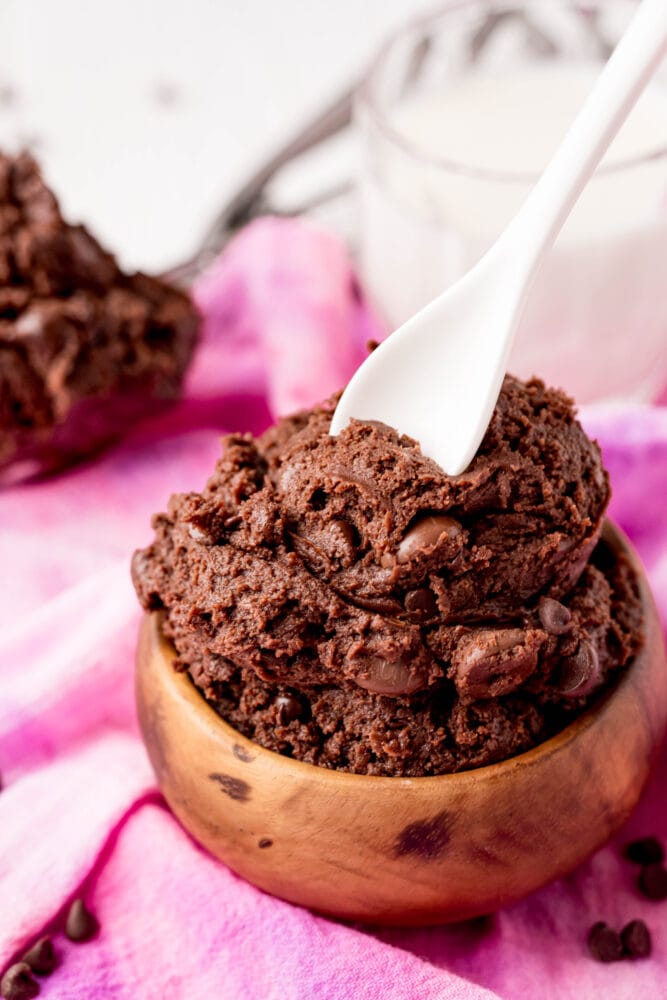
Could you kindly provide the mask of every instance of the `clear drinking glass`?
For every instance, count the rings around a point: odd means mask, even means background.
[[[365,286],[392,329],[468,270],[497,237],[519,207],[637,6],[630,0],[451,0],[440,12],[400,30],[379,53],[357,91],[355,108],[362,138],[360,257]],[[535,374],[571,393],[580,402],[613,398],[654,399],[667,387],[667,77],[664,66],[627,125],[627,139],[614,148],[586,189],[533,288],[515,344],[509,369],[523,377]]]

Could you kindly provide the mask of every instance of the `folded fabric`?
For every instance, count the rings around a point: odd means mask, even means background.
[[[128,577],[130,552],[150,538],[150,515],[164,507],[170,492],[201,488],[219,452],[219,435],[226,430],[259,430],[274,414],[314,402],[339,388],[363,357],[366,342],[383,334],[377,321],[364,305],[343,246],[300,221],[262,220],[241,233],[194,289],[204,315],[204,337],[182,403],[97,460],[52,480],[13,488],[0,495],[0,769],[5,787],[0,796],[0,861],[4,902],[0,910],[0,962],[3,968],[43,933],[53,933],[62,964],[40,987],[46,998],[220,998],[232,1000],[419,998],[648,998],[664,996],[667,979],[667,906],[641,899],[618,845],[644,833],[667,837],[667,804],[662,788],[665,758],[624,833],[576,872],[500,914],[464,925],[413,930],[364,929],[327,920],[258,891],[207,855],[184,833],[159,797],[137,729],[133,701],[133,655],[140,612]],[[657,406],[589,410],[583,415],[589,430],[600,438],[615,490],[612,513],[634,540],[647,566],[663,618],[667,622],[667,410]],[[619,927],[636,916],[645,919],[654,934],[653,957],[606,967],[586,955],[586,930],[598,919]],[[67,902],[82,893],[100,921],[100,934],[88,944],[71,944],[61,932]]]

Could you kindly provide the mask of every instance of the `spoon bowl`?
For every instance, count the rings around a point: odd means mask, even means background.
[[[180,822],[199,843],[249,881],[276,896],[336,917],[377,924],[414,925],[457,921],[484,914],[509,904],[575,868],[617,831],[636,804],[661,742],[667,716],[667,670],[660,623],[641,564],[623,533],[607,522],[602,535],[611,549],[628,557],[638,576],[643,614],[643,650],[610,691],[560,733],[524,754],[472,771],[415,779],[356,775],[321,768],[279,755],[246,739],[217,715],[188,677],[173,670],[174,651],[163,635],[159,613],[144,617],[137,658],[136,689],[140,725],[160,789]]]

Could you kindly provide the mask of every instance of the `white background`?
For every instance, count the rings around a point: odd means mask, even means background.
[[[32,146],[72,221],[84,220],[127,266],[156,270],[178,263],[193,250],[214,214],[250,170],[359,73],[378,44],[393,26],[423,10],[423,4],[412,0],[70,0],[0,0],[0,147]]]

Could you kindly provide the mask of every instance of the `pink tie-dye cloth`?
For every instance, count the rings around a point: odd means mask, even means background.
[[[195,293],[205,316],[205,335],[182,404],[97,460],[46,482],[14,488],[0,495],[0,767],[5,785],[0,798],[0,963],[4,966],[41,934],[52,931],[62,964],[40,987],[44,998],[292,1000],[311,998],[434,998],[659,998],[667,995],[667,905],[642,900],[634,886],[635,871],[619,854],[619,844],[636,835],[667,835],[664,758],[643,801],[621,836],[571,876],[481,923],[421,930],[362,929],[327,920],[261,893],[208,856],[182,831],[159,796],[137,731],[133,703],[133,654],[140,612],[127,573],[131,551],[151,538],[150,515],[163,507],[170,492],[201,487],[218,455],[221,431],[262,428],[273,414],[313,402],[342,384],[363,356],[365,342],[381,332],[360,298],[345,252],[335,240],[301,223],[269,220],[251,225],[198,283]],[[634,540],[651,576],[663,618],[667,619],[667,408],[636,407],[586,412],[585,423],[601,441],[615,489],[612,513]],[[654,935],[651,959],[602,966],[586,955],[586,931],[599,918],[619,928],[635,916],[646,920]],[[88,944],[70,944],[61,933],[63,910],[72,897],[83,894],[102,924],[99,936]]]

